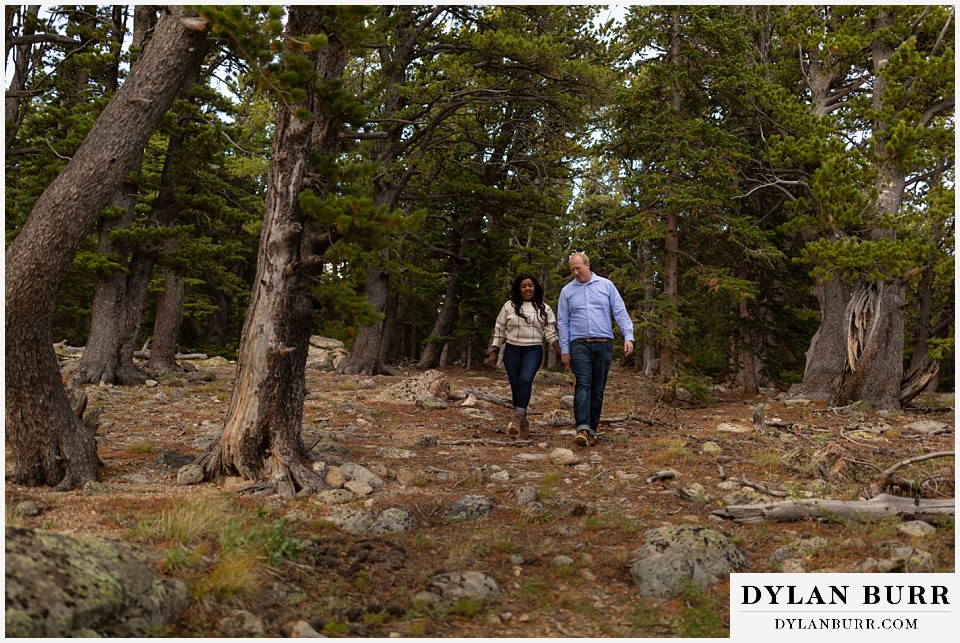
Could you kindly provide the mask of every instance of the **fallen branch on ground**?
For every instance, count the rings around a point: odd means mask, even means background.
[[[808,518],[836,521],[842,519],[848,519],[860,522],[874,521],[891,516],[929,522],[948,516],[953,517],[955,513],[955,499],[913,499],[885,494],[881,494],[869,500],[846,501],[827,499],[808,499],[749,505],[732,505],[712,512],[713,515],[743,523],[769,521],[796,521]]]

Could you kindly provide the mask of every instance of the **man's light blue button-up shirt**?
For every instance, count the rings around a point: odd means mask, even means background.
[[[613,339],[612,315],[626,341],[634,341],[633,325],[621,296],[611,281],[593,273],[590,281],[582,283],[574,279],[561,290],[558,305],[558,330],[561,353],[565,354],[569,353],[569,345],[574,340],[584,338],[606,338]]]

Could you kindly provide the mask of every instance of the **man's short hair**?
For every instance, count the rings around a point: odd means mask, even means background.
[[[582,261],[585,265],[589,265],[590,261],[588,256],[583,252],[575,252],[570,255],[569,259],[576,257],[580,257]]]

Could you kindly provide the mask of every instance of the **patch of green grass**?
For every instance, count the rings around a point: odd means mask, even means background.
[[[349,635],[350,631],[349,624],[335,621],[329,621],[324,625],[322,633],[334,637],[345,637]]]
[[[250,553],[242,552],[224,557],[211,571],[200,578],[194,583],[191,594],[193,598],[199,602],[207,600],[219,601],[232,598],[248,600],[257,594],[261,586],[264,576],[260,560]]]
[[[630,438],[629,434],[624,433],[620,433],[612,436],[610,441],[615,444],[624,444],[629,442]]]
[[[144,442],[142,443],[136,443],[128,446],[127,450],[135,453],[146,454],[150,454],[156,452],[156,444],[148,442]]]
[[[775,473],[780,469],[781,463],[782,452],[775,449],[758,449],[754,455],[754,464],[762,471],[767,474]]]
[[[369,626],[379,626],[384,624],[389,619],[389,614],[385,611],[374,612],[365,612],[361,618],[362,623]]]
[[[366,593],[370,591],[371,583],[370,573],[365,570],[361,570],[353,580],[353,584],[356,589],[362,593]]]
[[[562,481],[562,477],[559,471],[548,471],[543,475],[537,488],[537,499],[541,501],[552,497],[556,495],[558,487]]]
[[[519,546],[515,543],[508,540],[499,540],[494,545],[494,549],[501,553],[513,553],[519,550]]]
[[[690,582],[684,588],[684,595],[685,606],[680,613],[674,620],[674,625],[681,637],[692,638],[729,638],[729,623],[724,621],[723,615],[727,613],[728,603],[717,596]]]
[[[658,438],[651,443],[649,457],[650,461],[660,466],[665,465],[673,464],[679,461],[687,461],[694,458],[693,452],[687,447],[683,438]]]
[[[528,578],[521,583],[519,594],[523,600],[532,602],[536,604],[542,609],[551,612],[555,611],[552,599],[549,590],[552,585],[547,579],[541,578]]]
[[[484,609],[483,603],[474,599],[466,598],[461,598],[454,603],[449,609],[449,614],[471,617],[481,613]]]
[[[203,538],[218,534],[226,520],[224,503],[213,499],[189,499],[174,502],[159,514],[148,517],[141,521],[135,531],[135,538],[152,542],[163,541],[173,541],[186,546],[191,546]]]
[[[632,627],[636,630],[639,635],[655,629],[661,624],[661,610],[650,604],[642,603],[634,606],[628,613],[627,617]]]

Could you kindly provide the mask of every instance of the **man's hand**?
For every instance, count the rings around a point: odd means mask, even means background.
[[[561,359],[563,364],[565,368],[569,368],[570,366],[570,353],[566,353],[561,355]]]
[[[634,348],[634,342],[629,340],[625,340],[624,345],[624,357],[628,356],[633,352]]]

